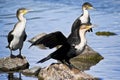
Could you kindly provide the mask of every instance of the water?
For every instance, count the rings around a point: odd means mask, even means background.
[[[30,63],[30,67],[37,66],[45,66],[52,63],[52,62],[56,62],[54,60],[50,60],[42,64],[36,64],[36,62],[40,59],[44,57],[54,50],[46,50],[48,51],[38,49],[37,47],[33,47],[30,49],[27,48],[31,45],[27,41],[36,35],[43,32],[47,32],[47,33],[60,30],[61,31],[67,36],[69,35],[72,23],[81,13],[81,6],[83,2],[87,1],[92,3],[96,9],[97,10],[90,11],[92,23],[98,25],[98,27],[94,28],[94,32],[90,33],[87,34],[88,43],[93,49],[101,54],[104,58],[101,62],[94,66],[89,69],[91,70],[85,71],[88,73],[103,80],[120,80],[120,75],[119,77],[120,71],[120,58],[119,60],[120,52],[120,29],[119,31],[120,25],[120,10],[119,6],[120,4],[120,0],[93,0],[43,0],[10,0],[0,0],[0,50],[0,58],[4,57],[9,56],[9,49],[4,48],[8,43],[6,37],[8,33],[13,27],[14,25],[17,21],[16,16],[15,14],[17,9],[23,7],[34,10],[34,11],[27,14],[25,16],[27,19],[27,24],[26,31],[28,36],[26,41],[22,50],[23,55],[25,55]],[[98,31],[110,31],[114,32],[119,35],[107,37],[97,36],[94,33]],[[0,73],[0,80],[8,80],[8,74],[4,73]],[[37,80],[37,78],[31,77],[26,77],[22,75],[21,76],[22,80]],[[18,77],[19,73],[16,73],[14,77]],[[14,54],[18,54],[18,51],[15,51]]]

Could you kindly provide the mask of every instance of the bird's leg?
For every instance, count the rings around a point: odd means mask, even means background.
[[[11,58],[15,58],[16,56],[12,54],[12,50],[10,48],[10,56]]]
[[[67,65],[68,67],[68,64],[63,60],[61,60],[61,63]]]
[[[19,54],[16,56],[19,58],[23,58],[23,56],[21,54],[21,49],[19,49]]]
[[[71,70],[73,68],[78,69],[78,68],[71,64],[72,63],[68,60],[64,60],[68,63],[68,66]]]

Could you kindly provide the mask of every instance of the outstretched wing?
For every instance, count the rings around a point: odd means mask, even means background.
[[[32,44],[30,47],[34,45],[41,45],[39,44],[46,46],[44,47],[49,47],[50,49],[55,47],[59,45],[62,45],[67,42],[67,38],[59,31],[55,32],[54,32],[46,35],[40,38],[34,42]]]
[[[79,26],[80,28],[81,22],[78,17],[74,22],[72,26],[71,32],[74,32]]]

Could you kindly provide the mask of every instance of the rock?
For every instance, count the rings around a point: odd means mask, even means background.
[[[16,57],[16,58],[7,57],[5,58],[1,58],[0,61],[0,71],[6,71],[4,72],[13,71],[17,71],[25,69],[29,67],[29,64],[25,57],[21,58]]]
[[[101,36],[110,36],[117,35],[117,34],[112,32],[106,31],[100,31],[102,32],[98,31],[100,32],[96,32],[96,35]]]
[[[85,71],[83,70],[89,70],[91,66],[95,65],[104,58],[99,54],[99,53],[95,51],[90,47],[87,45],[84,51],[83,52],[83,53],[76,57],[72,59],[71,58],[71,63],[81,70]]]
[[[22,70],[21,72],[23,75],[30,76],[37,76],[41,68],[37,66],[34,67],[29,69]]]
[[[95,78],[94,77],[90,75],[85,73],[86,72],[82,72],[77,69],[71,69],[65,65],[60,63],[56,64],[53,64],[48,67],[46,67],[40,70],[39,74],[38,75],[39,80],[95,80]]]

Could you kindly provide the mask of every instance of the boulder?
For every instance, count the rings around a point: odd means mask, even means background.
[[[39,80],[94,80],[96,79],[92,76],[86,73],[74,68],[72,69],[71,69],[67,66],[63,64],[59,63],[54,63],[49,66],[41,69],[38,75]]]
[[[99,36],[111,36],[118,35],[116,33],[108,31],[100,31],[96,32],[96,35]]]
[[[71,63],[78,68],[83,71],[85,70],[89,70],[91,66],[93,66],[97,64],[98,63],[100,62],[98,61],[102,61],[101,60],[105,58],[103,57],[99,54],[99,53],[95,51],[90,47],[87,45],[85,48],[85,49],[82,54],[78,55],[78,56],[73,58],[72,60],[71,58]]]
[[[6,58],[1,58],[0,61],[0,71],[8,72],[11,71],[17,71],[25,69],[29,67],[29,64],[27,60],[26,61],[26,57],[20,58],[16,57],[14,58],[8,57],[4,57]]]

